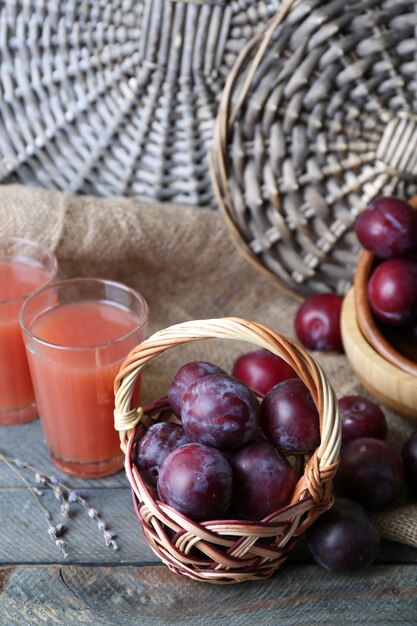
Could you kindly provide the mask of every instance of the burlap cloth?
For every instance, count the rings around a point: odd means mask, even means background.
[[[123,198],[103,199],[88,197],[75,197],[67,193],[57,193],[11,185],[0,187],[0,231],[2,235],[18,235],[39,240],[55,251],[59,261],[61,277],[78,276],[101,276],[121,281],[139,290],[147,299],[150,309],[150,332],[184,320],[237,315],[265,323],[283,334],[294,336],[292,321],[297,304],[280,293],[272,282],[247,263],[235,248],[219,213],[198,208],[151,204]],[[158,397],[166,392],[170,378],[181,364],[193,358],[204,358],[229,369],[236,355],[251,347],[226,341],[211,341],[194,343],[168,352],[156,359],[145,368],[143,386],[145,401]],[[376,515],[383,537],[417,546],[417,504],[406,494],[403,501],[394,509]],[[339,396],[363,391],[343,355],[314,354],[325,370]],[[386,409],[389,422],[389,440],[398,448],[416,426]]]

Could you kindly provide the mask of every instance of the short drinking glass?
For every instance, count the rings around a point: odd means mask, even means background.
[[[19,322],[19,312],[24,302],[29,295],[41,286],[50,284],[56,278],[57,268],[57,261],[52,252],[37,242],[16,237],[0,238],[0,425],[14,425],[32,421],[38,414],[28,365]]]
[[[123,464],[123,455],[120,449],[119,437],[113,426],[114,392],[114,379],[121,364],[131,349],[145,338],[148,316],[148,308],[143,296],[123,284],[101,279],[81,278],[61,281],[41,290],[29,298],[22,309],[20,319],[35,391],[36,400],[47,446],[53,463],[66,473],[87,478],[106,476],[119,471]],[[135,401],[139,400],[137,387]]]

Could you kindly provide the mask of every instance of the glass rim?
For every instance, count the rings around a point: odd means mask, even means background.
[[[130,337],[145,326],[148,320],[149,312],[149,307],[146,300],[139,292],[125,284],[120,282],[108,279],[95,277],[81,277],[75,278],[65,279],[46,285],[32,293],[27,298],[20,310],[19,315],[19,322],[23,331],[38,343],[48,347],[60,350],[73,351],[86,351],[94,349],[103,349],[118,344]],[[45,292],[50,289],[63,287],[78,283],[89,283],[87,282],[106,284],[129,293],[143,306],[143,317],[135,327],[135,328],[118,338],[105,343],[80,346],[70,346],[56,343],[43,339],[31,331],[24,319],[27,307],[35,298],[39,297]],[[131,308],[127,309],[131,312]]]
[[[15,242],[24,244],[28,244],[41,250],[52,260],[52,266],[49,272],[46,280],[43,284],[29,292],[16,297],[5,300],[0,300],[0,306],[3,305],[15,303],[26,300],[26,299],[39,290],[50,286],[52,281],[58,270],[58,262],[54,253],[45,245],[37,241],[17,236],[11,236],[7,237],[0,237],[0,244],[8,242]],[[0,262],[3,260],[0,255]],[[31,258],[29,257],[21,257],[24,258]]]

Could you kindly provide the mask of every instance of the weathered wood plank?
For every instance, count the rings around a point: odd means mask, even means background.
[[[145,540],[140,525],[133,508],[130,489],[121,487],[104,489],[84,488],[83,492],[87,498],[90,506],[98,510],[109,529],[116,533],[116,539],[120,549],[115,551],[105,546],[102,533],[98,529],[95,521],[89,518],[84,510],[73,505],[74,515],[66,520],[62,520],[59,511],[59,504],[50,490],[46,490],[41,500],[45,507],[54,514],[52,524],[63,522],[69,530],[63,537],[67,543],[68,558],[65,560],[48,534],[46,521],[30,494],[23,488],[0,489],[0,564],[46,563],[111,564],[142,564],[158,562]],[[417,562],[417,549],[390,542],[383,542],[378,559],[384,562]],[[302,537],[290,557],[293,562],[307,563],[311,561]]]
[[[176,576],[162,566],[97,568],[68,566],[24,567],[0,570],[0,623],[4,626],[52,626],[56,624],[98,626],[127,626],[190,625],[197,626],[233,624],[243,626],[279,624],[283,626],[308,625],[353,625],[382,626],[390,624],[413,626],[417,623],[417,566],[373,566],[362,575],[348,576],[334,576],[311,565],[301,566],[289,565],[265,581],[234,586],[222,587],[194,583]]]
[[[54,497],[51,491],[47,490],[41,500],[48,510],[55,513],[52,522],[56,524],[62,522],[68,527],[68,531],[62,538],[66,541],[69,558],[64,560],[62,555],[48,534],[47,522],[30,494],[23,489],[0,490],[0,564],[27,563],[57,563],[64,562],[105,564],[110,563],[149,563],[157,560],[144,540],[142,531],[133,508],[130,489],[115,488],[109,489],[90,489],[83,490],[91,507],[97,509],[110,530],[116,533],[116,540],[120,549],[116,551],[105,546],[103,535],[94,520],[90,519],[85,511],[72,504],[75,514],[64,521],[59,513],[59,503]]]
[[[102,488],[120,486],[125,486],[128,484],[123,470],[116,475],[102,479],[95,479],[91,480],[79,479],[62,474],[50,461],[48,455],[43,439],[42,432],[39,419],[27,424],[18,426],[0,426],[0,450],[6,454],[15,458],[21,459],[29,463],[37,469],[46,474],[58,475],[63,478],[64,482],[74,488],[78,488],[88,486],[93,486],[97,488]],[[21,484],[18,477],[9,470],[4,464],[0,462],[0,487],[20,486]]]
[[[120,551],[116,552],[105,547],[103,538],[94,521],[90,520],[83,511],[77,509],[77,514],[66,522],[70,531],[64,537],[70,557],[65,560],[48,535],[46,521],[30,495],[22,486],[20,481],[4,464],[0,463],[0,564],[42,563],[112,564],[149,564],[157,561],[144,539],[131,502],[130,488],[123,473],[103,480],[86,481],[65,477],[64,481],[72,487],[85,493],[90,505],[101,513],[109,528],[116,533]],[[42,471],[56,474],[56,470],[48,460],[42,439],[39,421],[19,427],[0,427],[0,448],[15,456],[24,458],[30,449],[30,461]],[[391,563],[408,562],[417,563],[417,549],[384,541],[378,557],[379,561]],[[53,523],[62,522],[59,513],[59,503],[47,488],[41,502],[54,514]],[[291,562],[308,563],[312,560],[301,543],[290,556]]]

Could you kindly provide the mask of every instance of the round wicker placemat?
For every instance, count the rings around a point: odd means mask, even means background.
[[[344,294],[350,284],[359,250],[352,227],[357,215],[374,196],[382,195],[414,196],[417,192],[417,83],[415,79],[417,68],[417,2],[408,0],[284,0],[269,27],[249,42],[239,56],[227,82],[218,115],[212,157],[212,177],[218,200],[237,243],[250,260],[276,278],[281,286],[301,296],[330,289]]]
[[[59,2],[3,0],[0,4],[0,181],[15,181],[43,187],[104,196],[123,195],[194,205],[215,205],[206,159],[212,139],[215,114],[225,80],[241,48],[271,17],[279,5],[279,0],[93,0],[67,0]]]

